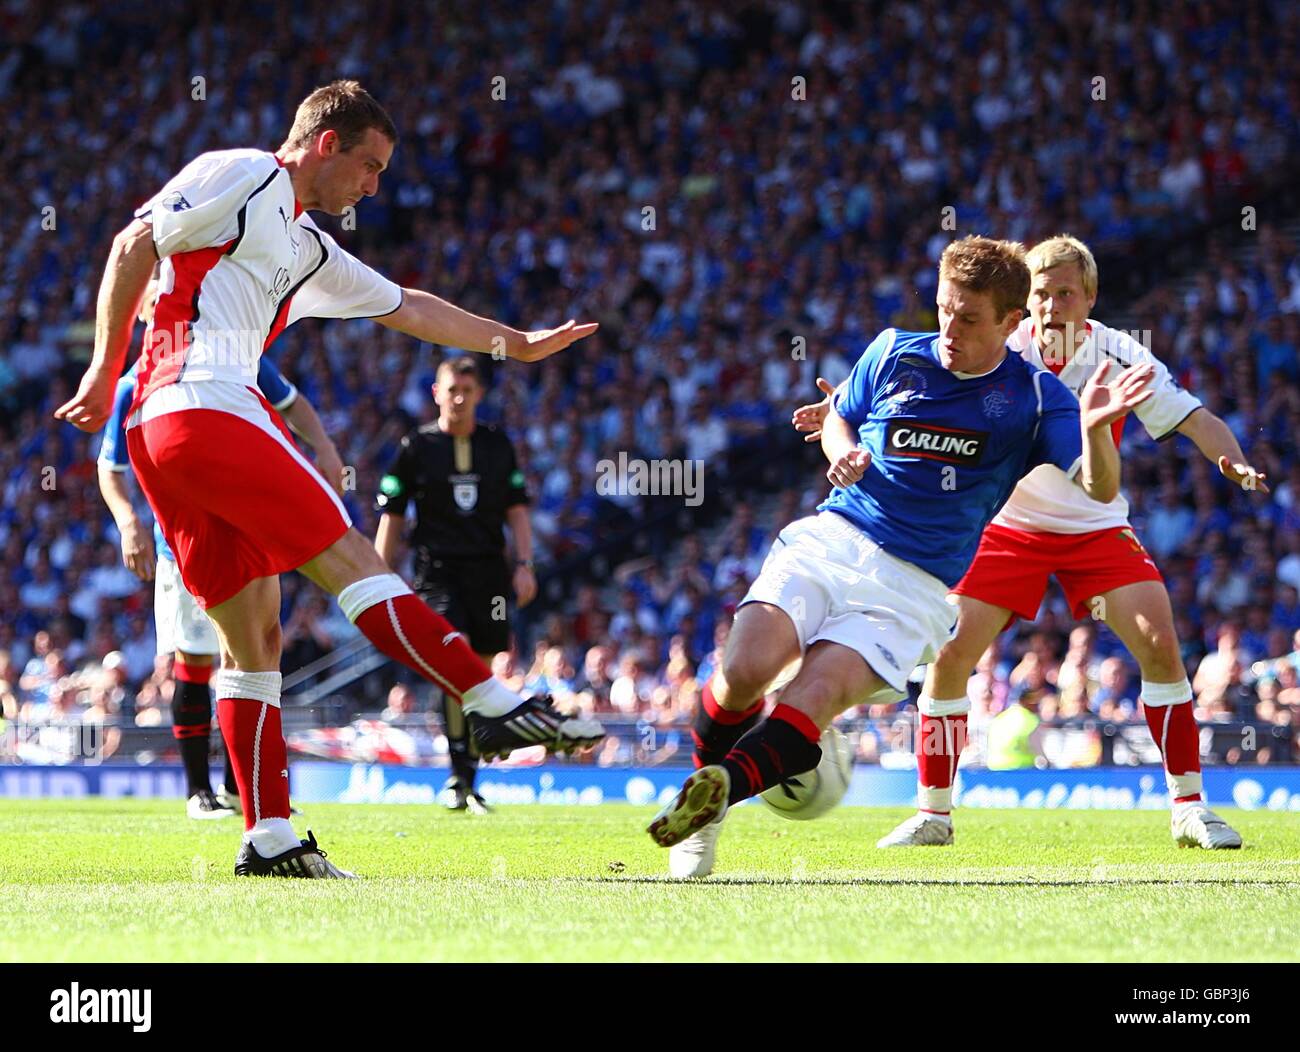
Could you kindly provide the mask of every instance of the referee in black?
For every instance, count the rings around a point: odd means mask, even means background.
[[[465,355],[440,363],[432,390],[439,412],[437,421],[408,432],[394,461],[382,479],[375,506],[380,515],[375,545],[380,557],[395,568],[409,503],[415,503],[415,522],[410,536],[414,552],[414,590],[467,637],[473,649],[489,667],[495,654],[509,648],[511,627],[508,606],[512,594],[519,607],[526,606],[536,595],[527,489],[511,443],[503,430],[476,422],[476,409],[484,393],[474,358]],[[489,810],[474,788],[478,763],[461,709],[444,696],[443,709],[452,774],[446,787],[454,796],[448,807],[482,815]],[[510,526],[514,557],[508,558],[504,527]]]

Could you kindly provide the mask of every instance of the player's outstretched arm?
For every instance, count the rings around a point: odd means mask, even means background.
[[[116,383],[121,373],[135,318],[157,260],[152,228],[148,223],[137,219],[115,237],[98,294],[93,356],[76,394],[55,412],[55,418],[69,422],[80,430],[93,433],[101,429],[110,416]]]
[[[1207,459],[1214,463],[1222,475],[1245,490],[1269,493],[1269,488],[1265,482],[1266,474],[1251,466],[1235,437],[1224,421],[1204,407],[1200,407],[1190,414],[1175,430],[1192,440]]]
[[[393,313],[374,319],[379,323],[427,342],[528,362],[538,361],[567,348],[570,344],[595,332],[598,323],[577,324],[572,320],[557,328],[527,332],[514,329],[491,320],[474,315],[436,296],[420,290],[403,289],[403,304]]]
[[[1119,494],[1120,474],[1120,457],[1110,429],[1112,423],[1152,396],[1150,385],[1155,369],[1149,364],[1134,365],[1124,369],[1109,386],[1101,381],[1111,365],[1104,360],[1093,373],[1079,396],[1080,424],[1083,436],[1082,451],[1082,468],[1077,478],[1078,483],[1092,499],[1107,504]]]

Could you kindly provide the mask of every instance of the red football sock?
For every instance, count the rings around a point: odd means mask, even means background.
[[[263,701],[241,698],[223,698],[218,701],[218,720],[226,742],[239,791],[247,831],[261,819],[290,817],[287,750],[282,731],[280,707]]]
[[[1143,713],[1154,741],[1160,749],[1168,778],[1171,794],[1176,804],[1201,799],[1200,781],[1199,734],[1193,714],[1191,699],[1181,703],[1161,706],[1142,705]]]
[[[439,686],[458,701],[467,691],[491,678],[490,670],[475,654],[464,637],[443,617],[433,611],[412,592],[380,601],[357,615],[354,623],[383,654],[404,664],[423,677]]]
[[[951,792],[960,755],[966,740],[968,717],[964,714],[938,717],[922,714],[916,752],[917,756],[919,788],[918,793],[919,810],[930,813],[949,814],[951,810]]]

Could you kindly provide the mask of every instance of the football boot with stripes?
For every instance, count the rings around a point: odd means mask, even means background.
[[[468,714],[471,736],[478,754],[485,760],[506,756],[517,749],[541,745],[550,753],[566,753],[595,744],[606,736],[602,726],[597,720],[565,716],[554,709],[549,696],[544,695],[526,700],[510,712],[498,717],[485,717],[478,714]]]
[[[358,879],[355,874],[342,870],[329,861],[324,850],[319,847],[313,833],[308,830],[308,839],[301,842],[299,846],[270,858],[263,858],[247,841],[242,845],[236,859],[235,876],[269,876],[324,879]]]

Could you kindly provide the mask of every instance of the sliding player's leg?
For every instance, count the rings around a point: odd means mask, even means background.
[[[704,769],[719,764],[742,737],[756,725],[761,718],[766,692],[797,668],[802,652],[801,640],[789,612],[769,602],[748,601],[738,608],[721,665],[705,684],[692,729],[695,768]],[[669,875],[680,880],[708,876],[713,870],[722,821],[720,814],[716,821],[703,826],[673,846],[669,858]],[[793,604],[792,609],[803,609],[807,604]]]
[[[694,764],[697,768],[720,762],[744,733],[756,724],[761,715],[765,695],[782,674],[798,663],[802,654],[802,645],[791,615],[769,602],[749,601],[739,607],[726,645],[722,664],[704,685],[693,728]]]
[[[339,539],[299,568],[300,572],[337,598],[342,611],[382,653],[400,662],[446,691],[469,718],[470,731],[481,756],[489,758],[540,743],[549,751],[567,751],[596,743],[605,733],[596,720],[563,717],[543,697],[525,700],[495,679],[460,631],[422,602],[398,575],[393,574],[369,541],[351,527]]]
[[[918,812],[877,842],[877,847],[941,846],[953,843],[951,815],[953,786],[958,762],[967,737],[967,718],[970,707],[967,683],[978,661],[1007,624],[1010,610],[962,594],[958,599],[958,625],[956,635],[940,651],[936,660],[928,668],[922,692],[918,700],[919,720],[914,744],[918,771]]]
[[[1152,736],[1160,750],[1172,805],[1171,832],[1179,846],[1197,846],[1208,849],[1240,848],[1241,836],[1205,805],[1202,793],[1199,733],[1193,714],[1192,691],[1181,656],[1168,593],[1162,581],[1147,580],[1114,589],[1098,597],[1105,621],[1135,658],[1141,668],[1141,706]]]
[[[768,718],[745,735],[718,765],[728,776],[727,806],[758,794],[790,778],[814,769],[821,760],[820,736],[840,714],[880,692],[889,689],[889,684],[869,665],[860,650],[824,638],[813,643],[805,655],[798,673],[782,693],[781,699]]]
[[[732,805],[816,767],[821,759],[820,736],[836,717],[889,685],[869,666],[860,651],[829,640],[816,641],[805,654],[798,673],[784,689],[781,700],[769,716],[743,736],[718,764],[704,767],[689,776],[675,800],[662,810],[649,827],[652,838],[662,846],[673,846],[699,831],[720,822]]]
[[[722,664],[704,685],[692,730],[694,764],[699,771],[716,766],[761,718],[765,694],[786,684],[797,670],[808,634],[820,626],[827,613],[830,592],[824,566],[814,561],[813,552],[822,550],[819,543],[809,544],[817,538],[818,517],[807,517],[787,526],[774,542],[760,572],[740,604],[728,638]],[[713,871],[722,819],[720,814],[715,821],[704,825],[672,845],[669,860],[669,875],[679,879],[705,877]]]
[[[804,654],[802,664],[770,717],[746,733],[718,764],[699,768],[647,829],[658,844],[670,847],[725,815],[728,805],[816,767],[820,759],[819,735],[842,710],[867,701],[895,700],[905,694],[907,678],[919,663],[929,662],[954,632],[956,616],[942,581],[883,550],[847,521],[828,511],[811,520],[802,520],[783,532],[765,566],[747,597],[772,604],[790,617]]]

